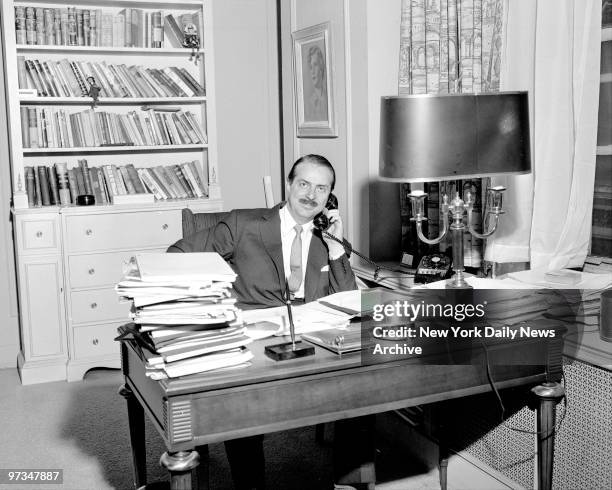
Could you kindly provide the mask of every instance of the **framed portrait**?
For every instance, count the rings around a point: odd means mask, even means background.
[[[330,22],[321,24],[306,28],[292,33],[295,86],[297,137],[337,137],[332,84],[333,70],[331,55],[331,35]]]

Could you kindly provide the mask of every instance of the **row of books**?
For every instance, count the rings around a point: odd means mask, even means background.
[[[78,166],[69,169],[66,162],[56,163],[51,166],[28,166],[24,167],[27,194],[29,207],[76,204],[77,195],[93,195],[97,204],[151,202],[155,199],[173,199],[204,198],[208,197],[208,187],[199,162],[193,161],[177,164],[147,168],[135,168],[134,164],[121,165],[106,165],[90,168],[85,159],[78,161]]]
[[[26,45],[50,45],[108,47],[136,47],[161,48],[165,46],[165,32],[170,33],[168,40],[172,47],[181,47],[183,38],[182,33],[186,27],[193,33],[202,33],[202,15],[200,11],[175,16],[159,11],[151,11],[135,8],[126,8],[118,12],[109,11],[101,9],[78,9],[74,7],[60,8],[50,8],[15,6],[16,43]]]
[[[69,113],[63,109],[54,108],[21,106],[21,117],[22,141],[24,148],[65,148],[119,146],[149,146],[202,144],[207,142],[206,133],[200,126],[192,112],[166,108],[162,111],[151,108],[143,107],[141,112],[133,111],[121,114],[90,109],[75,113]]]
[[[100,97],[182,97],[205,96],[205,89],[185,68],[169,67],[158,69],[139,66],[115,65],[104,62],[68,61],[68,59],[43,61],[36,59],[27,59],[23,56],[17,56],[19,89],[36,89],[38,96],[69,97],[87,96],[93,83],[100,88]]]
[[[131,317],[134,323],[119,328],[120,340],[132,339],[145,362],[146,375],[153,379],[174,378],[223,368],[248,366],[253,355],[246,346],[253,341],[246,333],[232,288],[236,276],[228,264],[217,253],[170,254],[149,253],[135,255],[123,279],[116,287],[119,297],[133,302]]]

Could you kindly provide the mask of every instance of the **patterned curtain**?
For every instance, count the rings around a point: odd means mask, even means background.
[[[400,43],[399,78],[399,95],[434,93],[470,93],[499,91],[504,7],[504,0],[402,0]],[[425,183],[425,190],[429,195],[428,199],[429,237],[437,236],[439,229],[439,201],[445,192],[451,198],[457,190],[462,194],[469,189],[476,197],[474,223],[479,227],[482,221],[483,192],[487,184],[485,179]],[[464,239],[465,265],[469,267],[480,267],[483,255],[483,244],[466,232]],[[417,250],[422,249],[422,245],[415,243],[416,235],[404,237],[404,246]],[[402,201],[402,210],[409,210],[409,204]],[[449,243],[440,243],[440,250],[444,251]],[[405,190],[409,191],[409,184],[405,184]],[[401,192],[404,197],[408,192]]]

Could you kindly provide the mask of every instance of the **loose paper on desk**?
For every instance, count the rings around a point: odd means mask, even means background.
[[[140,273],[140,277],[143,282],[154,281],[175,281],[179,283],[193,281],[214,281],[235,282],[236,274],[218,253],[210,252],[201,252],[199,253],[142,253],[135,256]]]
[[[603,290],[612,286],[612,275],[608,274],[596,274],[584,272],[578,274],[581,276],[571,280],[571,283],[561,284],[559,275],[562,271],[557,271],[557,278],[550,274],[554,271],[548,271],[543,268],[510,273],[506,275],[509,280],[513,280],[519,283],[523,283],[532,285],[536,287],[541,287],[557,289],[582,289]]]
[[[350,319],[356,316],[356,313],[348,313],[334,307],[327,306],[319,300],[293,307],[292,311],[296,334],[334,328],[343,328],[348,326]],[[268,325],[272,324],[276,325],[276,332],[269,330],[271,334],[280,335],[289,335],[289,324],[287,316],[287,311],[285,306],[263,309],[247,310],[242,312],[244,322],[247,324],[247,331],[249,328],[258,329],[257,325],[264,321]],[[354,299],[347,302],[354,306]],[[359,291],[352,292],[359,296]],[[323,300],[332,297],[329,296],[321,299]]]

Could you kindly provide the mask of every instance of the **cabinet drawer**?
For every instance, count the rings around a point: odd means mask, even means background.
[[[130,302],[120,303],[118,295],[113,288],[107,288],[94,290],[71,292],[71,299],[72,323],[97,322],[111,320],[122,320],[129,321]]]
[[[58,220],[52,219],[37,219],[35,220],[25,220],[21,221],[21,231],[23,239],[23,245],[24,251],[33,251],[58,249],[58,232],[56,224]]]
[[[167,247],[180,238],[182,234],[180,210],[150,212],[106,214],[83,216],[67,216],[66,221],[66,245],[68,252],[80,252],[96,250],[118,250],[127,248],[162,247]]]
[[[101,254],[74,255],[68,257],[69,284],[72,289],[79,288],[107,286],[114,285],[122,279],[123,275],[123,264],[129,262],[130,258],[140,251],[112,252]],[[166,249],[157,249],[147,250],[147,252],[162,252]]]
[[[116,325],[94,325],[92,326],[76,327],[73,329],[74,341],[74,352],[72,356],[76,359],[81,359],[115,354],[119,355],[119,343],[113,340],[117,335]]]

